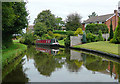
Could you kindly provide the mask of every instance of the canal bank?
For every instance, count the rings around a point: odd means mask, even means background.
[[[6,82],[26,82],[24,83],[31,82],[120,82],[120,71],[119,73],[120,67],[120,63],[108,60],[101,57],[90,54],[83,53],[83,52],[67,48],[54,48],[43,46],[39,46],[35,45],[37,46],[28,46],[27,51],[26,51],[24,56],[19,64],[17,64],[16,68],[6,75],[3,80],[3,84]]]
[[[80,50],[94,53],[108,56],[120,59],[120,51],[119,53],[120,44],[114,44],[107,42],[103,42],[99,41],[101,42],[94,42],[80,45],[78,45],[70,47],[69,48],[77,50]],[[60,43],[59,47],[61,47],[65,48],[65,44],[64,46],[62,42],[62,46]]]
[[[22,44],[17,42],[18,41],[13,41],[13,46],[12,44],[9,48],[2,50],[2,67],[3,69],[6,65],[7,66],[13,62],[17,59],[18,59],[19,56],[22,55],[27,48],[27,45]]]

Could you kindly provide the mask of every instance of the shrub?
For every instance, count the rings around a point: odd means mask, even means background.
[[[86,38],[88,43],[92,42],[96,42],[97,40],[97,36],[91,33],[88,33],[86,36]]]
[[[65,40],[65,46],[68,47],[70,46],[70,36],[74,36],[74,33],[70,31],[68,32],[67,33],[67,38]]]
[[[116,27],[114,37],[113,35],[113,40],[112,40],[109,42],[120,44],[120,17],[119,19],[118,26]]]
[[[100,41],[104,41],[104,38],[102,36],[102,31],[100,29],[98,33],[100,33],[98,35],[98,39],[96,40]]]
[[[54,38],[54,35],[52,31],[49,31],[48,34],[50,36],[53,38]]]
[[[84,31],[82,39],[82,43],[86,43],[87,42],[86,37],[86,33]]]
[[[83,34],[83,32],[81,28],[78,28],[75,32],[74,34],[76,35],[81,34]]]
[[[114,34],[113,33],[112,22],[111,20],[110,29],[110,36],[108,40],[112,39]]]
[[[104,33],[108,33],[108,27],[104,24],[89,24],[86,26],[86,30],[84,31],[90,31],[90,33],[97,34],[98,34],[98,31],[101,30],[103,34]]]

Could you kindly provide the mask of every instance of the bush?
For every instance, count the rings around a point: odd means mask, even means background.
[[[68,32],[67,33],[67,38],[65,40],[65,46],[68,47],[70,46],[70,36],[74,36],[74,33],[70,31]]]
[[[86,31],[85,29],[86,32],[89,31],[91,32],[89,33],[98,34],[98,31],[101,30],[103,34],[104,33],[108,33],[108,27],[104,24],[88,24],[86,27]]]
[[[35,44],[35,40],[41,38],[38,36],[32,34],[34,33],[28,32],[26,33],[24,33],[22,37],[20,39],[20,43],[29,44],[27,45]]]
[[[50,36],[53,38],[54,38],[54,35],[52,31],[49,31],[48,34]]]
[[[97,40],[100,41],[104,41],[104,38],[102,36],[102,31],[100,29],[99,32]]]
[[[113,37],[113,40],[110,40],[110,42],[118,44],[120,44],[120,17],[119,20],[117,28],[115,29],[115,33]]]
[[[82,39],[82,43],[86,43],[87,42],[86,37],[86,33],[84,31]]]
[[[78,28],[75,32],[74,34],[76,35],[81,34],[79,35],[83,34],[83,32],[81,28]]]
[[[97,36],[91,33],[89,33],[86,35],[87,43],[93,42],[96,42],[97,40]]]
[[[61,34],[65,35],[69,32],[75,33],[74,32],[76,31],[66,31],[56,30],[52,32],[55,34]]]

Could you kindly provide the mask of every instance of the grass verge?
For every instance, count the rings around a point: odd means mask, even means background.
[[[59,45],[63,45],[64,47],[64,40],[59,40],[58,43],[59,41]]]
[[[2,67],[5,67],[3,66],[10,64],[8,63],[12,62],[12,60],[16,58],[21,54],[27,49],[27,46],[23,44],[17,43],[19,41],[13,41],[14,43],[15,44],[11,45],[12,46],[6,49],[2,50]]]
[[[87,43],[85,44],[73,46],[76,48],[84,48],[89,49],[96,50],[108,53],[113,54],[120,55],[120,53],[118,53],[118,48],[120,47],[118,47],[120,44],[117,44],[109,43],[109,41],[101,41],[97,42]]]

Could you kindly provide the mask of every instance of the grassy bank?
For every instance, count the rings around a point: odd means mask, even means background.
[[[18,56],[24,52],[27,48],[27,46],[23,44],[17,43],[19,41],[14,40],[16,41],[12,41],[15,43],[12,45],[10,45],[12,46],[6,49],[2,50],[2,67],[4,67],[4,66],[9,64],[9,63],[13,61],[13,59],[17,58]]]
[[[120,55],[120,53],[118,53],[118,49],[120,48],[120,43],[119,45],[117,44],[110,43],[107,41],[108,42],[102,41],[98,41],[100,42],[94,42],[80,45],[75,46],[73,47],[80,48],[84,48],[89,49],[96,50],[104,52],[113,54]]]
[[[59,41],[59,45],[64,45],[64,40],[59,40],[58,43]]]

